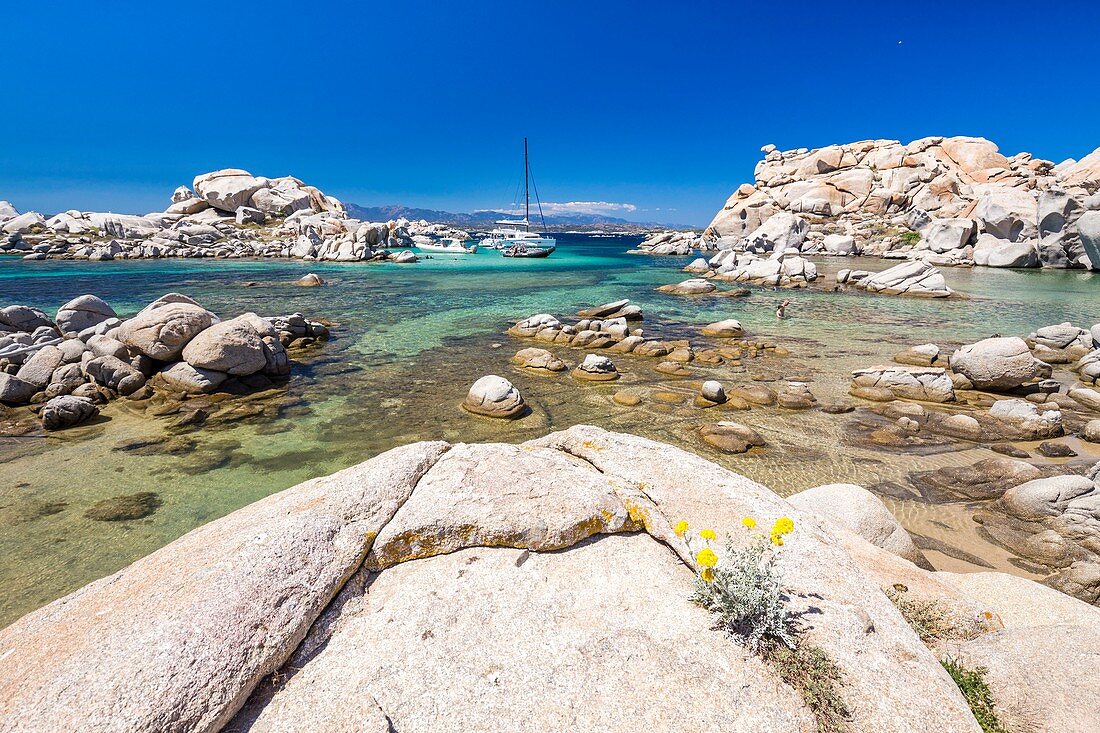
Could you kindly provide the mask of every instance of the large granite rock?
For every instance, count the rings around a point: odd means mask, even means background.
[[[106,355],[92,358],[84,364],[85,373],[96,382],[125,396],[132,394],[145,385],[146,379],[145,375],[129,363],[122,360],[115,356]]]
[[[64,357],[62,352],[57,346],[47,345],[33,353],[18,370],[16,376],[20,379],[35,386],[39,390],[45,388],[49,383],[54,371],[63,363]]]
[[[92,327],[117,316],[116,312],[106,302],[94,295],[82,295],[64,304],[58,311],[56,317],[57,327],[63,335],[76,335],[88,328]]]
[[[481,730],[504,721],[509,730],[815,730],[815,722],[792,687],[782,684],[773,668],[713,628],[713,618],[689,601],[694,577],[689,549],[672,528],[677,521],[718,530],[717,548],[752,541],[740,520],[752,515],[764,529],[782,515],[794,520],[780,557],[788,607],[798,615],[802,639],[822,647],[841,670],[851,730],[978,732],[979,727],[938,660],[944,651],[987,664],[997,705],[1009,717],[1035,694],[1052,698],[1030,707],[1034,729],[1092,730],[1098,718],[1091,701],[1079,704],[1076,718],[1060,710],[1095,674],[1097,609],[1057,600],[1022,579],[929,573],[861,537],[863,533],[890,547],[898,529],[858,487],[805,494],[821,506],[811,512],[734,473],[672,446],[583,425],[520,446],[419,444],[395,450],[328,478],[303,483],[200,528],[110,578],[94,583],[0,631],[0,730],[239,731]],[[921,642],[880,588],[901,584],[970,623],[974,632],[933,653]],[[1088,494],[1071,486],[1024,502],[1043,521],[1091,511],[1080,503]],[[1019,639],[980,619],[1031,633]]]
[[[1100,270],[1100,211],[1091,211],[1082,215],[1077,223],[1079,235],[1085,254],[1089,261],[1092,270]]]
[[[946,370],[941,368],[885,365],[856,370],[852,374],[853,394],[859,396],[861,390],[888,390],[896,398],[909,399],[932,402],[950,402],[955,400],[955,393],[952,381]]]
[[[806,489],[787,498],[790,503],[809,512],[836,522],[857,534],[873,544],[928,570],[933,568],[909,535],[879,498],[863,487],[852,484],[829,484]]]
[[[269,183],[264,179],[256,178],[246,171],[238,169],[224,169],[197,176],[193,182],[193,188],[196,194],[214,208],[229,213],[235,213],[239,207],[251,205],[253,194],[266,187]]]
[[[257,329],[255,321],[258,317],[253,314],[245,315],[209,326],[195,335],[182,350],[182,358],[194,368],[226,373],[232,375],[248,375],[262,370],[267,366],[262,335]]]
[[[14,375],[4,372],[0,372],[0,402],[11,404],[27,404],[38,390],[35,385],[25,381]]]
[[[952,354],[949,363],[952,370],[966,376],[976,388],[998,390],[1015,388],[1034,380],[1050,377],[1051,367],[1033,357],[1025,341],[1017,337],[994,337],[963,346]]]
[[[219,321],[214,314],[195,304],[186,302],[171,301],[162,303],[155,302],[119,327],[118,339],[139,352],[158,361],[178,361],[185,346],[202,331]]]
[[[948,287],[942,273],[936,268],[924,262],[914,261],[897,265],[886,270],[852,282],[852,284],[870,292],[894,295],[904,295],[924,297],[947,297],[953,294],[952,290]]]
[[[390,451],[362,464],[269,497],[199,529],[114,574],[26,616],[0,632],[0,731],[218,731],[228,722],[260,680],[275,671],[289,657],[323,609],[359,565],[371,541],[411,493],[418,480],[446,449],[445,443],[420,443]]]

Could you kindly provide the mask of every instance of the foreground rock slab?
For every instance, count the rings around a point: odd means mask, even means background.
[[[881,589],[900,582],[972,614],[986,604],[864,538],[865,534],[889,546],[899,528],[889,520],[846,526],[780,498],[765,487],[673,446],[588,426],[577,426],[521,445],[421,443],[396,449],[341,473],[301,484],[201,528],[122,571],[31,614],[0,632],[0,731],[479,730],[503,720],[513,731],[634,730],[813,731],[814,721],[798,696],[770,666],[712,628],[713,619],[689,601],[694,576],[690,551],[672,527],[680,521],[717,530],[716,548],[753,541],[741,518],[753,516],[763,529],[785,516],[797,526],[782,548],[784,587],[804,641],[820,646],[841,669],[852,730],[978,732],[978,726],[954,684]],[[1087,627],[1094,609],[1064,613],[1060,604],[1020,615],[1021,593],[1004,605],[1007,628],[1064,621]],[[1076,683],[1056,674],[1067,665],[1044,654],[1028,660],[1030,674],[1044,675],[1043,689],[1062,695]],[[1072,668],[1086,665],[1097,646],[1079,633]],[[1018,675],[1020,662],[1008,660],[1001,669]],[[856,514],[872,517],[865,501]]]
[[[421,443],[389,452],[363,464],[274,495],[199,529],[124,569],[18,620],[0,633],[0,731],[215,731],[228,722],[261,678],[277,669],[301,641],[310,625],[361,562],[369,540],[388,522],[422,475],[446,449],[443,443]]]

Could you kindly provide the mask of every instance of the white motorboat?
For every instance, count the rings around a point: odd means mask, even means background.
[[[451,237],[447,237],[434,241],[427,242],[421,241],[416,241],[414,246],[419,250],[426,252],[431,252],[461,254],[473,254],[477,252],[478,248],[478,244],[472,240],[461,240]]]
[[[489,232],[488,236],[481,240],[480,245],[487,249],[508,250],[521,246],[525,251],[542,250],[546,253],[526,256],[544,257],[556,250],[556,239],[545,234],[531,231],[529,196],[530,167],[529,163],[527,138],[525,136],[524,143],[525,179],[524,183],[525,193],[525,215],[523,220],[505,220],[494,222],[499,226]]]

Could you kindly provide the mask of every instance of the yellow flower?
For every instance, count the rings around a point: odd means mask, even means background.
[[[775,523],[771,531],[772,535],[782,535],[790,533],[794,530],[794,521],[787,517],[780,517]]]
[[[674,530],[675,534],[679,537],[683,537],[687,531],[689,527],[688,522],[682,520],[675,525]]]
[[[718,558],[714,551],[709,548],[705,548],[696,555],[696,561],[698,565],[704,568],[712,568],[717,564]]]
[[[757,523],[755,519],[751,517],[744,517],[741,522],[744,527],[748,529],[752,529],[756,527]]]
[[[700,537],[705,540],[716,540],[716,534],[714,530],[710,529],[703,529],[700,533]]]
[[[701,579],[705,582],[709,583],[714,581],[714,571],[710,568],[705,568],[700,574]]]
[[[778,534],[771,534],[771,543],[777,546],[782,546],[784,543],[782,536]]]

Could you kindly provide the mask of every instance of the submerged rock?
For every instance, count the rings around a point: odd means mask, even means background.
[[[753,447],[762,447],[767,445],[766,441],[756,430],[740,423],[729,421],[724,421],[719,423],[704,425],[699,429],[700,435],[705,442],[723,452],[737,454],[744,453]]]
[[[153,492],[139,492],[134,494],[117,496],[100,501],[85,511],[84,516],[97,521],[125,521],[138,519],[151,515],[161,506],[162,502],[158,495]]]

